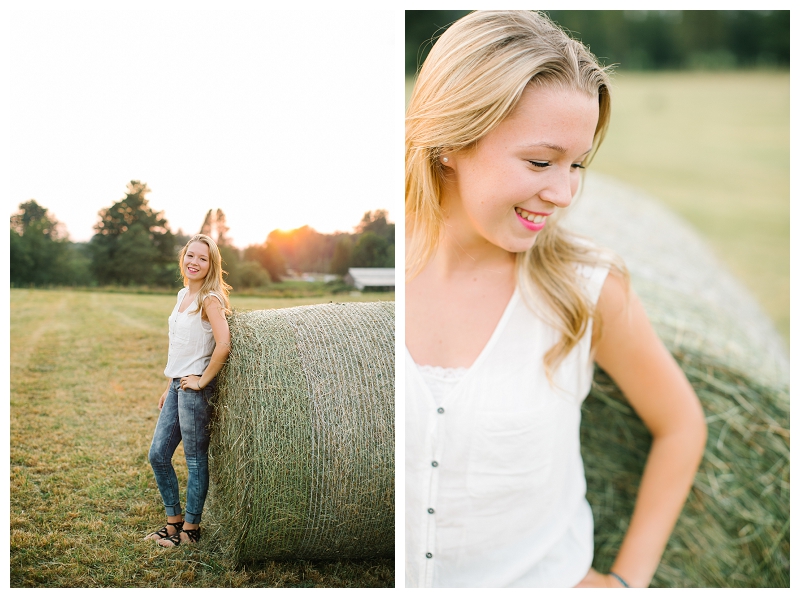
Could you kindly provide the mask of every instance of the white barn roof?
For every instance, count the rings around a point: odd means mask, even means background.
[[[348,271],[348,279],[352,279],[351,284],[361,291],[366,287],[395,287],[395,268],[350,268]]]

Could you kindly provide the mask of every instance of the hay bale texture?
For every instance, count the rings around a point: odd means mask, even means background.
[[[214,522],[214,536],[237,562],[292,558],[315,559],[365,558],[392,555],[394,547],[394,302],[313,305],[284,309],[232,313],[229,319],[232,341],[229,359],[220,377],[219,389],[215,399],[210,459],[209,519]]]
[[[789,587],[789,422],[788,361],[783,342],[749,293],[731,276],[689,227],[660,205],[638,192],[595,174],[587,178],[584,190],[565,225],[618,252],[627,262],[633,286],[662,340],[681,366],[702,402],[710,432],[705,453],[687,502],[651,585],[660,587]],[[651,437],[609,376],[597,369],[592,392],[584,405],[581,435],[588,487],[587,494],[595,515],[595,568],[609,570],[629,523]]]

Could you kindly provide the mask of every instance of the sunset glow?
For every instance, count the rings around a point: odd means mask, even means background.
[[[271,229],[293,229],[308,224],[320,232],[351,231],[367,210],[387,209],[395,220],[392,168],[381,156],[391,152],[397,86],[392,75],[392,13],[377,11],[186,11],[18,11],[11,14],[10,146],[11,154],[9,214],[22,202],[34,199],[65,225],[72,241],[89,241],[99,211],[124,197],[126,186],[133,178],[148,184],[150,206],[163,212],[173,231],[198,232],[208,209],[223,208],[233,241],[238,247],[263,242]]]

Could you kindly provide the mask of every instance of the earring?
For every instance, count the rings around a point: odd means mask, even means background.
[[[442,158],[442,161],[443,163],[447,163],[449,160],[449,158],[445,156],[445,157]]]

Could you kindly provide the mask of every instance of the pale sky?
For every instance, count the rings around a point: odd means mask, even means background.
[[[388,209],[394,222],[402,199],[393,174],[397,124],[402,117],[402,72],[394,59],[396,11],[202,11],[168,10],[15,11],[10,14],[10,214],[27,199],[34,199],[65,224],[72,241],[89,241],[99,211],[124,197],[127,182],[133,179],[148,183],[150,206],[164,213],[173,231],[197,232],[208,209],[223,208],[234,244],[241,248],[264,241],[270,230],[295,228],[307,224],[321,232],[350,231],[367,210]]]

